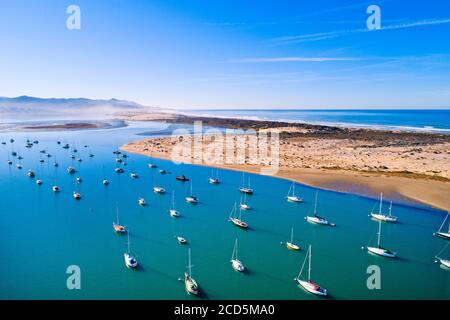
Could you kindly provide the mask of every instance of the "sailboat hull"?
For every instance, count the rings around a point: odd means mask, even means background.
[[[441,232],[437,232],[433,234],[437,237],[438,237],[448,240],[450,240],[450,231],[449,233]]]
[[[315,224],[325,225],[329,225],[329,222],[327,220],[317,217],[311,216],[307,216],[306,219],[309,222]]]
[[[186,292],[189,294],[198,295],[198,286],[195,280],[192,278],[186,273],[185,274],[185,284]]]
[[[304,201],[300,198],[296,196],[288,196],[287,199],[288,202],[302,202]]]
[[[397,217],[380,214],[372,213],[370,215],[372,218],[380,221],[393,223],[397,222]]]
[[[373,247],[367,247],[368,252],[381,256],[390,258],[394,258],[396,257],[396,253],[395,253],[383,248]]]
[[[171,217],[179,217],[180,215],[180,213],[176,210],[173,209],[169,210],[169,213]]]
[[[327,296],[327,290],[310,281],[305,281],[298,279],[297,280],[298,284],[306,291],[315,295],[322,296]]]
[[[443,266],[447,268],[450,268],[450,260],[449,260],[438,258],[438,262]]]
[[[125,264],[127,268],[129,268],[133,269],[137,268],[138,264],[136,259],[127,253],[125,253],[124,256]]]
[[[291,250],[298,251],[300,250],[300,247],[296,245],[295,244],[290,242],[286,242],[286,247]]]
[[[232,259],[231,262],[231,264],[234,270],[238,272],[244,272],[245,268],[241,261],[240,261],[236,259]]]

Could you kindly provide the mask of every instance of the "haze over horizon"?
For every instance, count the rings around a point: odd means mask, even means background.
[[[131,3],[124,1],[48,1],[33,2],[19,0],[0,3],[0,33],[5,49],[0,51],[0,96],[15,97],[26,95],[36,97],[84,97],[90,99],[117,99],[133,101],[146,106],[176,109],[407,109],[450,109],[450,42],[446,40],[450,38],[450,3],[443,0],[429,0],[426,4],[396,0],[373,1],[339,0],[313,2],[281,0],[275,3],[248,1],[174,1],[155,0],[150,2]],[[366,26],[367,7],[373,3],[381,8],[381,29],[369,31]],[[81,30],[66,29],[67,6],[77,4],[81,10]]]

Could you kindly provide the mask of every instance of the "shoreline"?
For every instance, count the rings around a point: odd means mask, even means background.
[[[281,169],[275,174],[266,176],[293,181],[311,187],[315,187],[336,192],[349,193],[369,197],[378,198],[381,191],[388,198],[406,201],[411,203],[426,205],[441,210],[450,211],[450,182],[442,181],[419,179],[370,173],[365,173],[354,171],[297,168],[295,169]],[[184,164],[195,165],[211,168],[217,168],[256,174],[261,174],[260,170],[261,166],[229,164],[217,165],[219,164],[190,163],[184,162]],[[138,151],[132,147],[134,143],[143,141],[131,142],[120,147],[121,150],[135,154],[143,155],[148,157],[171,161],[172,159],[167,154],[155,153],[151,153],[147,151]]]

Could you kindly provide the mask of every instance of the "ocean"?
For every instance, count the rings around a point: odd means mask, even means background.
[[[290,186],[290,181],[271,177],[249,174],[255,194],[247,198],[253,209],[243,214],[250,227],[246,232],[228,223],[228,216],[235,202],[239,202],[241,196],[237,189],[241,180],[240,172],[219,169],[220,185],[209,185],[210,168],[191,165],[178,165],[168,161],[130,154],[123,175],[115,174],[114,150],[127,142],[157,135],[167,129],[163,123],[131,123],[128,127],[96,130],[53,132],[6,132],[0,134],[0,141],[7,141],[6,145],[0,145],[0,226],[0,248],[3,256],[0,266],[0,299],[200,299],[186,294],[182,278],[187,262],[188,247],[191,251],[193,276],[200,285],[203,299],[321,299],[300,289],[293,280],[303,263],[308,245],[312,245],[312,280],[329,290],[330,299],[450,299],[450,270],[444,269],[434,262],[434,256],[449,243],[432,236],[445,218],[445,212],[428,207],[393,202],[393,214],[399,217],[398,224],[383,224],[382,244],[399,254],[398,260],[372,256],[360,247],[375,243],[378,224],[367,217],[378,200],[352,194],[319,190],[317,213],[338,225],[334,227],[313,226],[304,220],[305,215],[312,213],[316,189],[298,184],[295,192],[306,200],[303,204],[288,203],[285,198]],[[117,205],[120,212],[120,222],[130,230],[131,250],[141,266],[137,271],[126,269],[122,255],[126,249],[126,237],[115,234],[112,227]],[[81,269],[81,290],[68,290],[66,268],[75,264]],[[248,269],[243,275],[231,269],[230,261],[235,238],[239,238],[239,258]],[[187,204],[183,199],[189,192],[190,184],[174,180],[181,173],[192,179],[194,193],[201,201],[195,206]],[[380,268],[380,291],[367,288],[368,268],[375,265]],[[12,158],[15,164],[8,166],[7,160],[13,149],[23,156],[23,170],[16,169],[17,158]],[[290,251],[280,243],[288,240],[294,227],[294,242],[303,249],[299,252]],[[70,151],[60,148],[65,142],[77,148],[82,162],[73,162]],[[172,204],[172,191],[175,191],[175,206],[184,216],[172,219],[167,212]],[[78,169],[83,181],[80,185],[65,170],[71,164]],[[44,183],[39,186],[25,174],[31,168]],[[153,184],[163,185],[168,190],[164,196],[152,193]],[[162,175],[147,166],[150,161],[167,170],[168,174]],[[177,243],[176,235],[183,235],[190,242],[184,246]],[[76,202],[71,195],[75,189],[82,193],[82,200]],[[30,149],[24,147],[26,139],[40,141]],[[63,190],[55,195],[50,188],[56,182]],[[136,201],[143,196],[149,205],[141,208]],[[53,157],[48,159],[38,151],[46,149]],[[140,179],[130,179],[130,172],[138,172]],[[105,176],[111,182],[107,188],[101,184]],[[450,252],[448,248],[441,254],[448,259]],[[55,157],[59,163],[58,169],[52,166]],[[88,158],[89,151],[96,157]],[[41,155],[45,162],[39,163]]]
[[[265,120],[308,123],[315,124],[338,126],[361,127],[379,129],[408,130],[412,131],[435,132],[450,133],[450,110],[379,110],[314,110],[300,109],[302,110],[280,109],[254,110],[255,109],[227,109],[194,109],[192,110],[182,110],[183,113],[210,116],[233,117],[257,120]]]

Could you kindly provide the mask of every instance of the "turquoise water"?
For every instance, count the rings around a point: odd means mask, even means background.
[[[404,130],[413,130],[429,132],[437,132],[450,133],[450,124],[449,126],[450,113],[450,109],[435,110],[431,109],[415,110],[384,110],[380,109],[368,110],[328,110],[288,109],[244,110],[223,110],[211,109],[209,110],[189,110],[188,113],[229,117],[233,117],[266,120],[296,122],[303,122],[315,124],[336,125]]]
[[[400,218],[400,223],[383,226],[383,244],[399,254],[399,259],[393,260],[372,256],[360,249],[371,240],[375,241],[377,224],[367,217],[377,200],[354,195],[325,191],[319,191],[318,213],[338,225],[334,228],[309,225],[303,218],[312,211],[315,189],[299,185],[295,191],[307,200],[301,205],[284,201],[291,182],[264,176],[250,175],[255,194],[247,199],[254,209],[243,214],[250,227],[247,231],[238,229],[227,221],[230,210],[241,195],[236,191],[242,177],[240,172],[219,170],[220,185],[215,186],[208,183],[210,168],[175,164],[168,161],[155,160],[159,167],[168,170],[170,174],[162,175],[147,167],[149,158],[130,154],[125,175],[114,174],[115,165],[113,150],[124,143],[142,138],[141,133],[161,130],[162,124],[133,124],[129,127],[106,130],[68,132],[0,133],[0,141],[15,137],[14,149],[24,157],[22,172],[6,164],[12,144],[0,145],[0,213],[2,262],[0,266],[0,299],[197,299],[186,294],[181,278],[187,263],[187,247],[177,243],[173,236],[182,235],[188,239],[192,254],[193,274],[202,289],[204,299],[318,299],[299,288],[293,280],[299,269],[307,251],[291,252],[279,243],[289,239],[291,226],[295,228],[295,242],[305,250],[310,243],[313,248],[313,280],[326,288],[333,299],[450,299],[450,271],[435,265],[433,257],[447,242],[432,236],[445,217],[445,212],[423,207],[394,203],[393,213]],[[126,237],[117,235],[112,231],[116,202],[120,205],[120,221],[130,229],[131,248],[141,266],[138,271],[129,270],[124,265],[123,254],[126,249]],[[77,146],[84,161],[75,165],[84,180],[78,187],[66,172],[67,166],[71,165],[70,153],[56,144],[57,139]],[[66,267],[77,264],[81,269],[81,290],[67,290],[66,285]],[[367,266],[375,264],[381,267],[381,290],[367,290]],[[249,271],[243,275],[233,271],[229,262],[236,236],[239,240],[239,257]],[[194,194],[200,198],[200,204],[193,206],[184,202],[190,184],[175,181],[175,176],[182,173],[193,180]],[[52,165],[53,159],[40,165],[38,161],[40,149],[47,149],[61,163],[57,170]],[[171,190],[176,193],[176,207],[184,216],[176,220],[166,213],[172,202]],[[40,188],[25,174],[31,168],[45,182]],[[167,195],[157,195],[152,192],[152,179],[166,188]],[[40,140],[39,144],[31,149],[24,148],[26,138]],[[50,190],[55,178],[63,191],[56,195]],[[149,204],[146,208],[139,207],[136,200],[143,195]],[[78,189],[84,198],[77,202],[72,197],[72,191]],[[140,179],[132,180],[129,175],[132,170],[140,174]],[[111,182],[106,188],[101,182],[105,175]],[[96,155],[93,159],[87,158],[88,148]],[[443,255],[450,259],[450,248]]]

